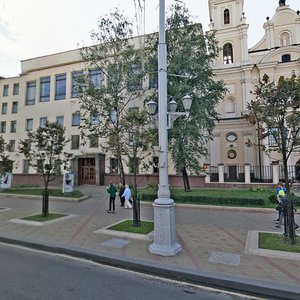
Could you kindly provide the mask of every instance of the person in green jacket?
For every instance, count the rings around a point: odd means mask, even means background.
[[[115,213],[115,201],[117,190],[117,189],[111,181],[110,186],[107,187],[107,191],[109,194],[109,210],[106,210],[107,213]],[[110,209],[112,208],[113,210]]]

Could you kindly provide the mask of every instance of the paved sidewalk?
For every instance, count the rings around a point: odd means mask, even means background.
[[[26,198],[19,198],[0,195],[0,208],[6,208],[0,210],[0,241],[24,245],[49,251],[68,254],[141,271],[168,277],[184,279],[190,281],[251,292],[255,292],[283,299],[300,299],[300,260],[294,257],[279,258],[275,257],[250,254],[247,241],[248,233],[255,231],[275,231],[273,227],[273,220],[276,216],[275,210],[265,209],[243,209],[206,207],[189,205],[177,205],[176,210],[176,225],[177,239],[184,249],[174,257],[163,257],[151,254],[148,249],[152,241],[148,239],[140,239],[130,235],[125,236],[103,233],[102,229],[121,220],[132,218],[132,210],[124,209],[116,199],[116,214],[107,214],[108,196],[104,187],[84,186],[79,188],[87,195],[91,195],[89,199],[79,202],[50,200],[50,211],[71,214],[70,218],[42,226],[38,226],[15,223],[10,220],[41,212],[41,200]],[[141,219],[146,220],[153,220],[153,209],[150,203],[141,203]],[[297,213],[296,219],[300,224],[300,217]]]

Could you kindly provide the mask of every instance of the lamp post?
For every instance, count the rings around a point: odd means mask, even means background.
[[[168,143],[167,120],[167,53],[165,33],[165,0],[159,0],[159,34],[158,57],[158,91],[159,113],[159,184],[158,193],[153,205],[154,209],[154,242],[149,247],[149,251],[153,254],[165,256],[172,256],[181,251],[182,247],[176,240],[175,219],[175,203],[170,197],[170,191],[168,181]]]

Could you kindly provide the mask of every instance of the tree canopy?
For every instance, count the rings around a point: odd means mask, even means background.
[[[203,32],[202,25],[198,23],[193,23],[190,16],[187,8],[182,3],[177,3],[170,8],[170,13],[166,21],[167,64],[168,74],[168,97],[177,101],[179,110],[183,111],[183,105],[181,99],[187,94],[191,95],[193,101],[188,118],[180,117],[174,122],[173,127],[169,132],[170,146],[173,161],[178,172],[182,173],[185,179],[185,187],[189,190],[187,179],[187,170],[193,173],[198,173],[202,171],[201,163],[201,159],[206,159],[208,142],[213,138],[213,131],[217,117],[216,106],[223,95],[225,91],[224,83],[220,81],[216,80],[211,66],[214,58],[218,55],[219,51],[215,38],[212,34]],[[157,51],[149,57],[147,66],[150,72],[157,71],[157,66],[155,66]],[[155,35],[148,38],[147,46],[153,51],[157,46],[158,41]],[[157,99],[156,89],[153,97]]]

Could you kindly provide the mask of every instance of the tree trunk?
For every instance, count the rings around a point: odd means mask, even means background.
[[[191,191],[189,181],[188,175],[186,169],[186,167],[183,167],[182,170],[182,175],[184,186],[184,188],[185,192],[189,192]]]
[[[138,166],[134,165],[134,183],[133,200],[133,225],[134,227],[138,227],[141,225],[140,218],[140,208],[139,201],[137,193],[137,167]],[[134,162],[136,161],[134,158]]]

